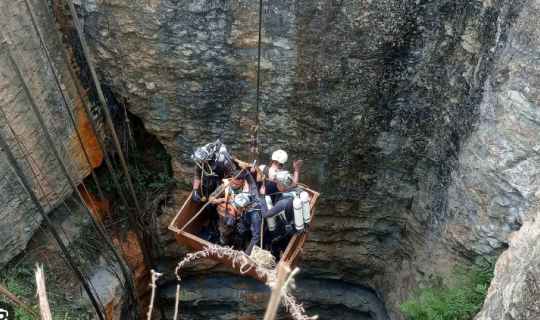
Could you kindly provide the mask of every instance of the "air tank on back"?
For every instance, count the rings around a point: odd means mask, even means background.
[[[304,227],[304,221],[302,209],[302,202],[299,198],[295,198],[293,201],[294,216],[295,226],[297,231],[303,231]]]
[[[306,191],[302,191],[300,195],[300,199],[302,202],[302,206],[303,218],[304,224],[309,224],[311,220],[311,217],[309,205],[309,195]]]
[[[267,219],[266,218],[269,231],[274,231],[276,227],[275,215],[274,217],[268,218]],[[269,210],[273,208],[273,204],[270,196],[265,196],[265,200],[267,205],[268,210]]]

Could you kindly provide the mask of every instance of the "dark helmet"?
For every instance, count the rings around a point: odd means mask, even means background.
[[[236,166],[234,162],[231,157],[230,150],[226,145],[220,143],[218,151],[217,149],[216,151],[218,154],[216,158],[216,166],[224,169],[228,176],[234,176],[233,174],[236,169]]]
[[[206,146],[197,148],[191,158],[193,160],[198,164],[200,164],[204,161],[210,161],[214,155],[213,152],[213,148],[208,143]]]

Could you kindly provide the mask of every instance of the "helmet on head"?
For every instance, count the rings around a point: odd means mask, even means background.
[[[218,154],[216,160],[217,167],[223,168],[224,172],[227,172],[226,176],[231,176],[235,170],[236,168],[234,162],[230,156],[230,152],[228,147],[226,145],[222,144],[221,144],[216,152],[218,152]]]
[[[244,193],[239,193],[241,194],[236,195],[233,201],[235,202],[236,207],[247,207],[251,202],[251,201],[248,194]]]
[[[200,164],[204,161],[208,161],[212,159],[213,155],[213,151],[211,145],[207,144],[206,146],[197,148],[191,158],[193,160],[198,164]]]
[[[285,151],[281,150],[276,150],[272,155],[272,160],[275,161],[280,162],[278,163],[284,164],[287,162],[288,158],[287,154]]]
[[[274,179],[275,183],[276,182],[284,188],[287,189],[292,189],[294,186],[294,178],[292,174],[287,171],[283,170],[279,170],[281,171],[276,171]]]

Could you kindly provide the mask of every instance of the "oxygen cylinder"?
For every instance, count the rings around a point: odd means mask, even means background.
[[[268,218],[267,219],[266,218],[269,231],[274,231],[276,227],[275,215],[274,217]],[[270,196],[265,196],[265,200],[267,205],[268,210],[270,210],[273,206],[273,204]]]
[[[293,201],[294,216],[295,226],[297,230],[298,231],[302,231],[304,228],[304,222],[302,208],[302,202],[299,198],[295,198]]]
[[[300,194],[300,199],[302,202],[302,210],[303,214],[304,224],[309,224],[311,220],[311,216],[309,208],[309,194],[305,191]]]

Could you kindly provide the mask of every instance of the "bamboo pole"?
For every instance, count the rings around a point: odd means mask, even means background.
[[[147,315],[147,319],[150,320],[151,320],[151,318],[153,307],[156,290],[157,285],[156,284],[157,279],[163,274],[159,273],[158,273],[153,270],[151,270],[151,288],[152,286],[151,298],[149,308]]]
[[[273,320],[275,319],[281,298],[281,292],[284,284],[288,276],[291,271],[288,265],[284,263],[280,263],[278,266],[277,277],[276,281],[273,286],[272,293],[265,315],[264,320]]]
[[[115,147],[128,187],[137,215],[136,232],[139,243],[142,250],[144,259],[148,269],[153,269],[153,260],[150,254],[151,250],[145,240],[149,235],[146,228],[145,221],[140,208],[134,189],[127,166],[116,131],[114,127],[107,103],[102,90],[89,49],[84,36],[77,14],[75,7],[72,0],[67,0],[67,2],[83,51],[85,57],[97,92],[101,107],[105,116],[106,124],[109,129],[113,143]],[[157,303],[160,310],[160,316],[162,320],[166,319],[164,310],[162,305],[160,292],[157,292]],[[142,235],[139,235],[139,230],[142,231]],[[114,177],[114,173],[111,170],[111,173]],[[100,134],[96,133],[96,136]],[[138,227],[139,225],[143,228]]]
[[[175,310],[173,320],[177,320],[179,308],[180,289],[180,285],[177,285],[176,295],[175,304]]]
[[[37,319],[40,319],[40,316],[32,309],[28,306],[22,302],[14,295],[10,292],[4,286],[0,285],[0,293],[1,293],[16,304],[23,308]]]
[[[14,172],[18,177],[37,209],[47,223],[51,224],[48,217],[33,190],[30,186],[22,169],[16,160],[3,137],[0,136],[0,145],[4,152],[6,159],[11,166]],[[8,40],[5,35],[2,27],[0,24],[0,43],[9,60],[16,75],[22,86],[28,100],[33,110],[38,110],[36,102],[24,77],[9,45]],[[67,249],[55,229],[51,226],[50,231],[64,253],[69,263],[88,295],[97,313],[100,320],[105,320],[94,296],[90,290],[86,281],[78,267],[72,259]],[[51,145],[56,158],[60,159],[55,148],[50,136],[46,134],[48,140]],[[45,126],[39,118],[38,119],[47,134]],[[66,173],[68,179],[70,178],[69,173]]]

